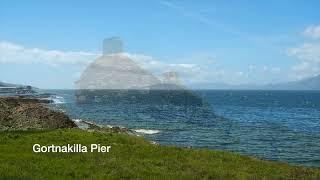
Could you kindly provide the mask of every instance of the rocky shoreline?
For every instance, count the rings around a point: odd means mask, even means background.
[[[68,116],[61,112],[52,110],[44,105],[44,103],[48,103],[38,99],[33,98],[13,97],[0,97],[0,130],[20,130],[43,129],[47,129],[70,128],[76,128],[76,125]]]
[[[109,132],[116,133],[123,133],[136,135],[138,133],[136,133],[132,130],[124,127],[116,126],[108,126],[110,125],[105,126],[97,124],[87,120],[77,119],[73,119],[73,121],[77,126],[78,128],[89,131]]]
[[[42,99],[33,98],[27,97],[17,97],[14,96],[10,97],[0,97],[0,131],[11,130],[39,130],[54,129],[73,128],[77,128],[89,131],[109,132],[116,133],[120,133],[133,134],[138,135],[134,131],[127,128],[116,126],[102,126],[86,120],[74,119],[75,120],[70,119],[67,115],[60,111],[55,110],[44,105],[52,102]]]

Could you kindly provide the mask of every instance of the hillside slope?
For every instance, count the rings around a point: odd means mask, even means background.
[[[89,132],[75,129],[46,131],[0,132],[0,179],[21,179],[96,179],[117,178],[144,179],[166,179],[170,178],[195,179],[320,179],[320,169],[291,166],[283,163],[264,161],[249,157],[223,151],[201,150],[163,146],[150,143],[142,138],[120,133]],[[89,153],[36,153],[32,152],[32,146],[37,143],[43,145],[49,145],[53,144],[57,145],[78,144],[89,146],[92,144],[111,145],[111,149],[109,153],[87,152]]]

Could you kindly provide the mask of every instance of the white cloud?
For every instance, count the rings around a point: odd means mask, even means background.
[[[301,79],[310,76],[314,76],[320,74],[320,43],[306,43],[302,45],[297,47],[288,49],[287,52],[288,55],[297,58],[300,62],[292,67],[293,72],[294,76],[296,76],[297,79]]]
[[[55,66],[60,65],[65,65],[69,64],[73,65],[78,64],[87,64],[93,59],[99,56],[99,54],[79,51],[78,52],[68,51],[52,50],[48,50],[36,48],[28,48],[14,43],[6,42],[0,42],[0,63],[4,63],[27,64],[46,64]]]
[[[196,64],[186,63],[166,63],[162,61],[160,61],[151,56],[147,55],[130,53],[123,53],[131,59],[138,63],[139,65],[145,69],[150,71],[155,74],[159,76],[163,73],[170,71],[173,71],[179,73],[182,78],[191,76],[196,72],[200,71],[200,66]]]
[[[31,48],[20,45],[15,43],[7,42],[0,41],[0,64],[15,64],[19,65],[24,64],[43,64],[56,67],[62,65],[79,65],[83,67],[88,64],[101,55],[102,54],[80,51],[72,51],[50,50],[43,49],[37,48]],[[167,63],[160,61],[156,60],[154,57],[142,54],[124,53],[126,55],[130,58],[135,61],[139,64],[144,68],[158,75],[168,71],[173,71],[177,72],[182,76],[188,76],[192,73],[199,70],[199,66],[195,64],[185,63]],[[79,76],[79,72],[72,75],[73,76]]]
[[[144,68],[148,70],[157,75],[161,79],[161,74],[165,72],[170,71],[178,72],[183,82],[189,85],[196,84],[217,83],[238,84],[249,83],[252,76],[254,76],[253,73],[249,73],[240,71],[231,71],[227,69],[217,68],[213,65],[213,58],[207,54],[199,53],[201,54],[194,54],[187,57],[180,58],[170,61],[173,62],[198,62],[197,64],[191,63],[167,63],[158,60],[151,56],[139,54],[125,53],[125,55],[132,59]],[[214,62],[216,61],[214,58]]]
[[[295,48],[291,48],[287,51],[289,55],[294,56],[303,61],[316,62],[320,62],[320,43],[306,43],[300,46]]]
[[[296,47],[287,49],[286,54],[292,57],[293,57],[299,61],[298,63],[291,67],[291,71],[288,74],[291,78],[296,79],[302,79],[307,77],[319,75],[320,73],[320,41],[317,39],[320,39],[320,25],[316,26],[310,26],[305,29],[303,33],[306,37],[311,38],[314,40],[312,41],[307,41],[300,45]]]
[[[277,74],[281,72],[281,68],[277,67],[273,67],[272,66],[271,71],[273,74]]]
[[[311,26],[307,27],[303,33],[305,36],[311,38],[316,39],[320,39],[320,25],[316,26]]]
[[[261,68],[253,65],[248,66],[248,73],[244,68],[242,71],[230,70],[227,68],[217,68],[216,63],[218,62],[212,54],[203,53],[193,54],[187,57],[172,59],[165,61],[161,61],[152,56],[142,54],[124,53],[127,56],[149,71],[161,78],[161,75],[166,72],[171,71],[177,72],[180,76],[183,82],[187,84],[187,85],[201,83],[212,83],[216,82],[220,83],[237,84],[250,83],[257,75],[257,73],[262,72]],[[7,42],[0,42],[0,64],[15,64],[19,65],[24,64],[44,64],[57,67],[68,65],[68,68],[64,69],[69,71],[71,79],[79,77],[83,68],[102,54],[80,51],[72,51],[50,50],[35,48],[29,48],[18,44]],[[75,69],[69,67],[76,67],[80,67]]]

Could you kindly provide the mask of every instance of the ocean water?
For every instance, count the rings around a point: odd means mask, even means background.
[[[57,94],[55,99],[57,103],[53,104],[56,108],[63,109],[72,119],[83,119],[106,125],[114,125],[121,126],[133,129],[148,139],[164,145],[172,145],[196,148],[205,148],[231,151],[246,155],[254,156],[258,158],[263,159],[287,162],[293,164],[320,167],[320,91],[247,91],[225,90],[199,90],[194,92],[203,100],[205,105],[200,107],[198,106],[164,103],[158,104],[136,103],[77,103],[75,99],[75,91],[71,90],[48,90],[49,93]]]

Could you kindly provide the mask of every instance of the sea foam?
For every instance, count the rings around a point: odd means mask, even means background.
[[[160,132],[159,130],[154,130],[142,129],[138,129],[133,131],[136,131],[134,132],[145,134],[156,134]]]
[[[65,102],[64,98],[60,96],[52,96],[51,98],[54,104],[64,104]]]

